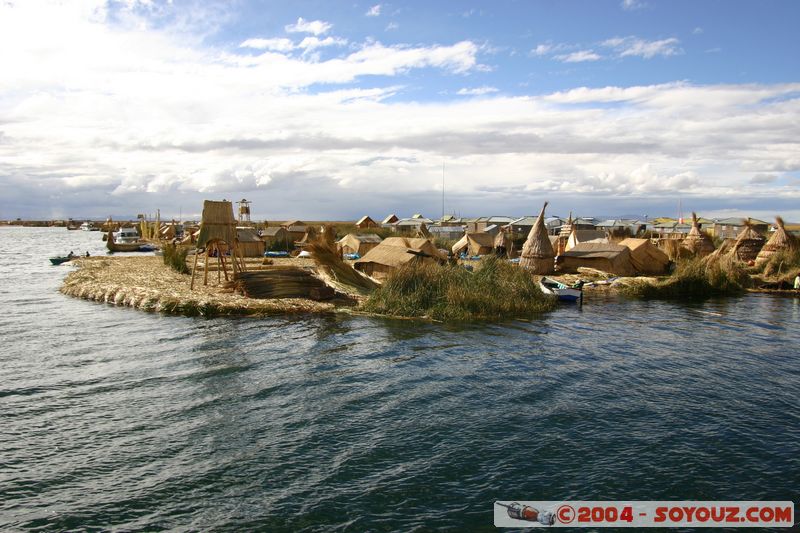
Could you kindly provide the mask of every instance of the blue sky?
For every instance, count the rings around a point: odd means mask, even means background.
[[[800,45],[795,26],[800,17],[800,3],[789,1],[678,1],[635,0],[464,2],[222,2],[81,0],[68,2],[6,0],[0,8],[0,168],[0,218],[125,216],[159,209],[167,216],[198,214],[204,199],[249,198],[258,219],[381,217],[387,213],[441,215],[442,163],[445,169],[446,210],[463,215],[535,213],[544,200],[551,201],[551,213],[675,215],[678,203],[705,216],[749,215],[800,220]]]

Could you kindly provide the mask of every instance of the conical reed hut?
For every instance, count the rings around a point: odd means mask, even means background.
[[[692,212],[692,227],[686,238],[685,238],[680,246],[693,255],[699,257],[704,257],[714,252],[715,247],[710,237],[705,233],[700,230],[696,213]]]
[[[745,227],[739,235],[734,245],[731,254],[740,261],[747,263],[751,261],[755,261],[761,249],[765,243],[765,238],[756,232],[753,228],[751,220],[749,218],[745,220]]]
[[[524,245],[520,260],[520,266],[527,269],[536,274],[547,274],[554,272],[554,261],[555,255],[546,228],[544,221],[545,209],[549,203],[545,202],[537,219],[532,228]]]
[[[785,229],[785,222],[780,216],[776,216],[776,229],[770,239],[766,242],[758,253],[756,260],[757,264],[766,261],[774,254],[783,251],[789,251],[799,248],[800,244],[795,236],[789,233]]]

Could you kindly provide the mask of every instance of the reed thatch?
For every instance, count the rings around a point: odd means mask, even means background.
[[[333,238],[335,230],[328,225],[322,233],[309,243],[307,249],[311,254],[321,276],[327,284],[346,294],[353,295],[367,295],[380,285],[367,276],[357,271],[350,265],[343,261]]]
[[[782,251],[789,251],[797,249],[800,244],[795,236],[786,231],[784,221],[780,216],[776,216],[776,230],[767,242],[763,246],[757,255],[756,262],[761,263],[766,261],[775,254]]]
[[[617,244],[627,247],[630,251],[630,261],[637,273],[641,274],[656,275],[665,274],[667,270],[670,260],[668,256],[656,246],[651,243],[650,239],[627,238]]]
[[[233,214],[232,202],[228,201],[215,201],[205,200],[202,215],[199,233],[196,242],[197,248],[204,248],[206,244],[215,241],[221,241],[229,245],[233,245],[237,237],[236,230],[237,222]]]
[[[704,257],[714,252],[715,247],[712,240],[706,233],[701,231],[698,222],[696,213],[692,212],[692,227],[686,238],[682,242],[681,246],[691,254],[698,257]]]
[[[755,261],[761,249],[765,243],[765,238],[756,232],[753,228],[751,220],[749,218],[745,220],[745,227],[737,238],[731,253],[734,257],[740,261],[747,263]]]
[[[522,251],[520,262],[520,266],[538,274],[547,274],[554,272],[554,251],[550,241],[544,221],[545,209],[549,203],[545,202],[535,223],[531,229]]]

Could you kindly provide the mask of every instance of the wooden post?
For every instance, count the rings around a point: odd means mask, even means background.
[[[215,243],[215,248],[217,252],[218,268],[217,274],[218,280],[218,285],[221,281],[221,272],[220,272],[224,267],[224,261],[218,243]],[[227,272],[226,274],[226,280],[227,278]]]
[[[226,282],[230,280],[229,279],[227,271],[227,263],[222,253],[220,253],[219,256],[223,270]],[[219,275],[218,273],[218,277],[219,279]]]
[[[204,255],[205,253],[204,262],[204,286],[207,286],[208,276],[208,263],[209,247],[207,244],[204,250]]]
[[[192,269],[192,275],[190,287],[190,290],[193,290],[195,277],[196,267],[197,269],[198,255],[198,251],[199,250],[195,249],[194,265]]]

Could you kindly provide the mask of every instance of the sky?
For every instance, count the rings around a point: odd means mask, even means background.
[[[695,210],[702,216],[800,217],[800,2],[789,0],[539,0],[363,2],[359,1],[151,0],[0,0],[0,218],[124,218],[160,210],[162,218],[196,218],[205,199],[250,200],[256,220],[339,220],[420,213],[436,219],[443,211],[463,216],[536,214],[546,200],[549,214],[675,216]]]

